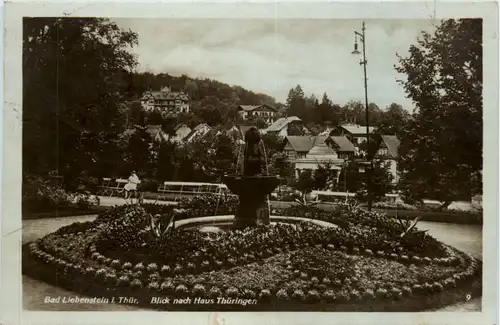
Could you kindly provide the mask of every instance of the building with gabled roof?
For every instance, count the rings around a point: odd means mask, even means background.
[[[398,179],[397,168],[397,161],[399,157],[399,150],[400,142],[398,138],[394,135],[381,135],[376,137],[377,145],[377,150],[374,155],[373,159],[378,160],[383,160],[389,162],[389,170],[393,178],[393,183],[397,183]]]
[[[359,151],[357,147],[345,136],[329,136],[326,141],[330,146],[331,147],[336,151],[339,158],[347,159],[353,156],[359,155]]]
[[[249,120],[253,118],[257,119],[259,118],[265,121],[269,125],[275,121],[278,111],[275,107],[267,104],[260,105],[238,105],[238,111],[243,120]]]
[[[293,161],[294,160],[300,158],[305,158],[308,152],[312,149],[314,142],[314,136],[287,136],[284,140],[285,143],[284,150],[289,160]]]
[[[167,86],[158,91],[148,90],[144,92],[140,100],[142,106],[144,110],[149,111],[154,111],[159,112],[163,114],[170,113],[176,114],[181,113],[186,113],[190,111],[189,104],[189,99],[187,94],[182,90],[174,89],[171,87]]]
[[[284,150],[290,160],[293,160],[299,158],[305,158],[307,154],[312,150],[315,144],[320,143],[317,141],[323,141],[332,149],[333,149],[339,158],[345,159],[357,154],[358,150],[345,136],[333,136],[319,135],[317,136],[289,136],[285,137],[285,145]]]
[[[330,135],[335,136],[346,136],[353,144],[358,145],[365,141],[366,141],[366,126],[362,126],[355,124],[344,124],[342,125],[338,125],[332,128]],[[369,134],[371,135],[375,132],[376,128],[369,126]]]
[[[308,135],[311,133],[304,125],[301,119],[295,116],[289,117],[282,117],[278,119],[264,131],[269,134],[273,134],[278,136],[285,137],[290,135],[294,135],[291,131],[292,127],[298,129],[302,133]]]
[[[150,135],[153,140],[153,141],[158,142],[166,141],[168,140],[168,136],[163,130],[161,125],[147,125],[146,128],[146,132]]]
[[[199,124],[195,127],[189,133],[183,140],[184,143],[189,143],[201,138],[202,138],[209,133],[212,129],[209,125],[205,123],[200,123],[202,124]]]
[[[186,124],[183,123],[177,124],[174,129],[174,135],[172,135],[168,138],[172,141],[179,143],[183,141],[183,139],[187,137],[192,130]]]
[[[316,170],[322,164],[328,164],[331,170],[335,170],[340,171],[341,167],[346,159],[356,154],[356,148],[345,136],[337,136],[333,137],[326,135],[320,135],[316,136],[287,136],[284,140],[284,151],[290,161],[294,164],[295,173],[297,178],[303,170]]]
[[[295,159],[294,164],[295,171],[296,177],[299,177],[302,172],[306,170],[311,170],[314,174],[314,171],[320,167],[321,165],[326,166],[331,170],[335,170],[337,172],[337,176],[340,173],[341,167],[344,162],[344,159],[339,158],[335,150],[330,147],[327,142],[328,136],[315,136],[313,138],[312,147],[309,151],[304,158]]]

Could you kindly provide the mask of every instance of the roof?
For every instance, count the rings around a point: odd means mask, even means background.
[[[330,136],[329,139],[331,139],[337,147],[339,152],[355,152],[356,150],[355,145],[350,142],[348,138],[344,136]]]
[[[161,136],[163,140],[166,136],[163,131],[161,125],[147,125],[146,130],[146,132],[154,139],[160,132],[160,136]]]
[[[366,126],[362,126],[354,124],[345,124],[340,126],[342,127],[342,128],[351,134],[356,135],[366,135]],[[369,132],[372,133],[377,129],[374,127],[369,127]]]
[[[244,137],[245,133],[254,126],[241,126],[239,127],[242,137]]]
[[[398,158],[398,151],[400,143],[396,136],[392,135],[383,135],[381,136],[382,142],[384,142],[392,158]]]
[[[200,123],[202,124],[198,124],[195,128],[194,127],[191,131],[184,139],[188,141],[194,139],[192,138],[203,136],[208,133],[211,129],[211,128],[208,124],[204,123]]]
[[[181,123],[179,124],[178,124],[175,126],[174,131],[176,131],[180,129],[181,128],[185,127],[189,128],[186,124],[182,123]]]
[[[308,152],[312,149],[314,142],[314,137],[302,136],[287,136],[286,139],[290,144],[295,151],[298,152]]]
[[[325,136],[330,135],[330,134],[332,131],[332,129],[330,128],[328,128],[326,129],[318,134],[318,135]]]
[[[162,130],[161,125],[148,125],[144,128],[140,127],[141,128],[147,132],[151,137],[153,140],[160,132],[161,139],[164,140],[167,138],[166,133]],[[122,133],[122,137],[128,137],[133,135],[137,130],[137,128],[131,128],[127,129]]]
[[[149,91],[150,94],[157,100],[173,100],[180,96],[181,98],[186,100],[188,99],[186,94],[182,91],[168,91],[170,92],[162,91]],[[145,95],[144,93],[143,98],[145,98],[146,94]],[[166,88],[165,86],[162,90]]]
[[[262,104],[264,105],[239,105],[239,107],[241,110],[248,111],[253,111],[260,108],[267,108],[276,112],[277,112],[277,110],[276,108],[266,104]]]
[[[288,125],[289,123],[296,122],[301,122],[303,121],[299,118],[295,116],[290,116],[292,117],[283,117],[278,119],[271,125],[265,130],[268,132],[278,132]]]
[[[312,149],[308,152],[307,156],[325,156],[336,155],[335,151],[327,145],[326,140],[329,136],[316,136],[315,138],[314,136],[314,141]]]

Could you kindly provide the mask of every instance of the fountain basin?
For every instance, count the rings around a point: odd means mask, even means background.
[[[241,176],[236,175],[232,176],[224,176],[223,181],[231,192],[238,195],[263,196],[267,196],[279,185],[280,181],[279,177],[275,176]]]
[[[235,215],[233,223],[233,228],[243,228],[263,224],[265,225],[270,223],[269,216],[269,206],[267,200],[267,196],[279,185],[280,181],[277,176],[262,176],[258,175],[252,176],[224,176],[223,181],[231,192],[239,196],[239,203]]]
[[[221,215],[219,216],[211,216],[187,219],[176,221],[176,229],[194,231],[199,231],[209,233],[215,233],[233,230],[234,215]],[[276,216],[270,216],[270,224],[279,223],[295,224],[302,222],[309,222],[319,226],[331,228],[337,228],[337,225],[327,222],[319,220],[300,217]]]

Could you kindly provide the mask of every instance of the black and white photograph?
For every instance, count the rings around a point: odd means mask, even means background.
[[[293,312],[410,313],[447,312],[480,313],[497,301],[486,301],[483,292],[490,282],[483,277],[484,246],[497,246],[483,241],[483,223],[496,227],[496,207],[483,215],[484,179],[496,176],[485,171],[485,111],[498,111],[498,107],[486,107],[483,88],[485,23],[482,17],[461,16],[416,18],[326,18],[144,17],[81,16],[77,13],[53,16],[22,16],[22,29],[22,101],[16,113],[20,123],[20,211],[22,227],[20,239],[21,307],[24,311],[261,312]]]

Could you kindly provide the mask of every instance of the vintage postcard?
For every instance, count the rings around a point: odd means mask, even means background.
[[[439,2],[105,3],[7,3],[5,8],[3,144],[2,248],[0,324],[125,324],[155,322],[181,324],[495,324],[497,302],[498,151],[498,5],[494,2]]]

